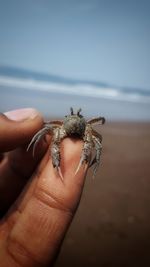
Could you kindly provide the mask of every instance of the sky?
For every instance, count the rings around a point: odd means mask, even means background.
[[[150,0],[48,0],[0,0],[0,65],[8,65],[41,72],[54,74],[72,78],[83,79],[104,82],[118,86],[128,86],[142,88],[150,90]]]

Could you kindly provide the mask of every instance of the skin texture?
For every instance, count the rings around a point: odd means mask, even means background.
[[[79,140],[75,140],[67,138],[62,141],[61,148],[61,156],[62,154],[61,166],[64,176],[64,181],[61,180],[58,174],[52,165],[52,161],[49,151],[49,145],[51,142],[51,138],[49,135],[46,143],[43,139],[37,146],[36,151],[36,157],[32,158],[32,150],[27,152],[26,151],[27,146],[33,135],[43,127],[43,120],[41,115],[36,111],[31,109],[27,111],[16,112],[16,114],[6,114],[11,120],[2,114],[0,116],[0,150],[1,154],[0,159],[0,212],[1,216],[0,231],[0,259],[1,267],[52,266],[58,253],[67,230],[71,222],[79,203],[83,188],[87,169],[87,165],[82,166],[76,176],[74,175],[76,167],[80,160],[83,142]],[[9,152],[2,154],[7,151]]]

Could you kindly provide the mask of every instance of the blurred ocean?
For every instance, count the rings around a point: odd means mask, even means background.
[[[102,115],[106,117],[109,120],[125,120],[146,121],[150,121],[150,90],[131,88],[126,88],[113,86],[103,83],[91,81],[69,79],[53,75],[41,74],[9,67],[0,67],[0,112],[4,112],[13,109],[25,107],[34,107],[41,111],[46,117],[61,117],[68,113],[70,106],[76,109],[81,107],[85,116],[90,117]]]

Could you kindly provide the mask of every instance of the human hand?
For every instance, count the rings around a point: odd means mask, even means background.
[[[1,267],[15,267],[26,266],[30,267],[51,266],[53,263],[59,251],[62,241],[75,213],[77,207],[80,200],[87,168],[83,165],[75,177],[75,171],[79,161],[82,148],[82,141],[67,138],[63,140],[61,147],[61,153],[62,157],[61,166],[64,178],[64,183],[62,181],[53,167],[47,143],[44,140],[37,146],[35,158],[32,157],[32,148],[27,154],[26,149],[32,137],[42,126],[43,120],[40,114],[36,111],[32,109],[26,109],[6,113],[0,115],[0,152],[6,154],[1,154],[0,169],[0,211],[2,219],[0,226],[0,259]],[[52,137],[48,137],[49,144]]]

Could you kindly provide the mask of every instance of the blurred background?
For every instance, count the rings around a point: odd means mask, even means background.
[[[25,107],[34,107],[41,111],[45,118],[61,118],[68,113],[71,105],[75,110],[82,107],[84,117],[105,116],[107,123],[101,128],[95,128],[103,134],[103,146],[102,163],[95,180],[91,180],[91,169],[88,175],[81,203],[64,243],[59,257],[56,266],[150,266],[150,210],[149,206],[150,198],[150,79],[149,71],[150,67],[150,0],[144,0],[27,0],[0,0],[0,112]]]

